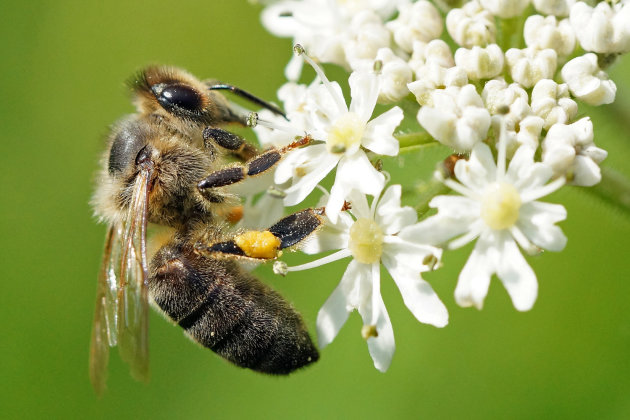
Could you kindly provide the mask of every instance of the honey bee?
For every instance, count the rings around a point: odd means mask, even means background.
[[[96,215],[109,225],[99,277],[90,353],[90,379],[97,393],[104,392],[110,347],[117,346],[122,360],[129,364],[132,377],[148,381],[148,307],[150,302],[181,327],[190,338],[239,366],[270,374],[287,374],[317,360],[319,356],[300,315],[285,299],[240,266],[239,259],[269,260],[277,257],[282,249],[296,246],[322,225],[322,209],[307,209],[283,218],[267,230],[232,233],[225,219],[226,210],[239,202],[225,187],[258,175],[274,167],[288,150],[305,145],[309,140],[307,136],[282,149],[271,149],[260,154],[240,137],[221,128],[229,124],[246,125],[247,116],[237,110],[218,90],[228,90],[256,104],[282,115],[278,108],[236,87],[213,81],[200,81],[183,70],[167,67],[148,67],[132,78],[130,84],[137,112],[115,124],[109,137],[93,200]],[[155,226],[167,232],[152,256],[148,250],[148,233]],[[242,162],[225,165],[226,157],[231,155]]]

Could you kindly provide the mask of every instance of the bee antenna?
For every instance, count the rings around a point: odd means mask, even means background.
[[[228,90],[234,94],[243,98],[270,111],[287,119],[285,113],[278,107],[272,104],[261,99],[250,93],[235,86],[223,83],[217,83],[213,84],[209,84],[208,87],[209,90]]]

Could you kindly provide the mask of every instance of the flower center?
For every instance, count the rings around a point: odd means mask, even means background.
[[[349,248],[354,258],[358,261],[365,264],[371,264],[379,261],[382,253],[384,236],[382,231],[378,224],[373,220],[368,218],[358,218],[351,227],[349,231],[350,236],[349,243]]]
[[[507,229],[515,224],[519,216],[519,211],[522,204],[519,193],[513,185],[508,183],[500,183],[496,182],[488,186],[483,195],[481,203],[481,217],[489,227],[495,230]]]
[[[357,114],[353,112],[348,112],[337,119],[330,129],[328,134],[328,138],[326,143],[328,151],[332,153],[343,153],[349,150],[353,152],[359,148],[365,129],[365,124]]]

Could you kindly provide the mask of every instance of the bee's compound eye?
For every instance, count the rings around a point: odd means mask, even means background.
[[[157,84],[152,87],[152,90],[160,104],[168,111],[179,111],[183,110],[191,112],[197,112],[201,110],[202,106],[202,99],[197,91],[189,86],[182,84]]]
[[[137,156],[139,150],[143,148],[146,136],[146,129],[143,125],[136,121],[127,121],[119,126],[119,128],[113,140],[109,156],[108,169],[110,174],[114,174],[118,172],[123,172],[129,165],[133,163],[134,156]]]

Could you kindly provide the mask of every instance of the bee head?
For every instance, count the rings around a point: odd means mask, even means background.
[[[127,120],[122,123],[113,131],[114,135],[112,141],[109,155],[108,168],[110,175],[115,175],[128,172],[131,165],[135,166],[144,161],[147,154],[147,141],[153,134],[148,126],[138,121],[131,120]]]
[[[202,126],[215,125],[225,121],[229,106],[225,98],[215,92],[210,92],[205,84],[183,70],[171,67],[159,66],[155,67],[149,67],[136,74],[128,83],[135,97],[135,103],[138,110],[141,114],[153,114],[161,116],[167,121],[180,120]]]

